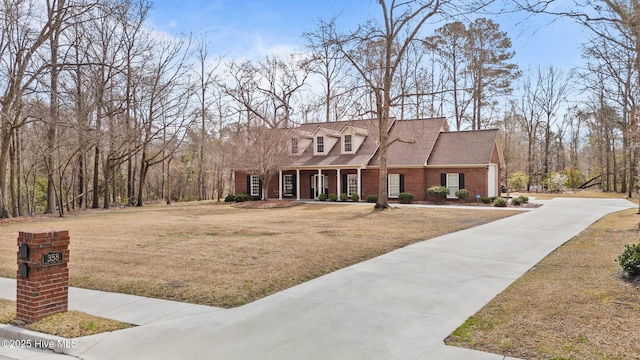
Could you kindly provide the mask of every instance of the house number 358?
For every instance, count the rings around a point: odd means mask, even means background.
[[[50,252],[43,255],[43,265],[46,266],[59,264],[63,263],[63,253],[61,252]]]

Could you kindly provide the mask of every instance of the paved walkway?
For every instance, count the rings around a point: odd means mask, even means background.
[[[65,353],[81,359],[393,359],[451,359],[504,360],[504,356],[445,346],[442,340],[469,317],[549,253],[606,214],[636,206],[627,200],[558,198],[544,203],[543,207],[491,223],[412,245],[327,275],[238,308],[228,310],[167,301],[78,289],[70,289],[70,308],[141,325],[130,329],[76,339],[74,346],[61,348]],[[66,356],[12,348],[0,348],[0,359],[71,359]],[[0,278],[0,297],[15,298],[15,281]],[[0,337],[16,336],[14,327],[0,328]]]

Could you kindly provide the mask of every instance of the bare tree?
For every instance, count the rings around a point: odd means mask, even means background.
[[[313,55],[309,62],[309,68],[310,72],[319,76],[322,84],[323,92],[320,100],[323,110],[323,117],[325,122],[340,120],[347,114],[350,106],[346,105],[350,100],[349,95],[353,93],[354,85],[347,67],[348,65],[344,56],[340,51],[336,44],[331,43],[330,39],[335,36],[336,27],[335,18],[325,23],[321,22],[315,32],[308,32],[303,34],[307,41],[307,45],[311,50]]]
[[[550,151],[550,147],[553,139],[552,132],[556,126],[557,118],[557,113],[561,107],[565,104],[569,89],[568,88],[570,79],[570,75],[565,76],[562,72],[552,66],[549,66],[544,69],[538,68],[537,90],[538,89],[535,102],[544,115],[541,122],[543,133],[544,131],[544,144],[542,177],[546,178],[549,173]]]
[[[207,183],[205,167],[205,152],[209,131],[208,132],[209,123],[212,122],[212,107],[215,102],[216,96],[211,93],[218,80],[217,71],[221,63],[221,59],[217,59],[212,62],[208,54],[208,46],[205,40],[201,39],[196,45],[196,55],[198,68],[196,72],[198,83],[198,90],[196,94],[199,103],[198,116],[200,128],[198,140],[199,141],[198,158],[198,200],[203,200],[207,199]]]
[[[271,181],[288,158],[290,154],[289,146],[289,129],[276,128],[276,129],[270,128],[266,123],[253,127],[246,131],[237,133],[234,137],[236,148],[238,150],[236,162],[244,165],[248,171],[255,173],[259,178],[262,184],[262,199],[267,200]]]
[[[20,110],[23,104],[23,97],[40,75],[50,65],[36,54],[50,38],[51,34],[60,27],[63,17],[60,12],[67,10],[66,0],[51,0],[46,3],[47,11],[41,11],[33,1],[6,0],[0,5],[0,46],[2,59],[0,67],[0,75],[3,85],[0,91],[0,217],[5,218],[10,216],[8,205],[7,173],[10,147],[15,129],[24,125],[24,118],[19,118]]]
[[[451,1],[441,0],[388,1],[379,0],[382,19],[381,25],[372,20],[352,31],[344,34],[335,34],[328,39],[331,44],[335,44],[357,72],[363,80],[374,98],[374,106],[372,113],[377,117],[379,132],[379,144],[378,155],[380,164],[379,175],[378,195],[375,208],[384,209],[388,208],[387,170],[387,150],[389,145],[388,132],[390,121],[391,107],[397,105],[403,94],[393,93],[399,67],[411,43],[419,38],[420,31],[428,20],[449,11],[461,12],[466,8],[465,4],[458,4]],[[482,3],[467,4],[466,5],[483,7]]]
[[[142,133],[139,183],[137,201],[137,206],[143,206],[143,192],[147,173],[150,167],[162,163],[171,157],[185,136],[185,128],[195,119],[185,114],[186,110],[187,98],[192,96],[192,91],[189,87],[187,75],[188,71],[187,57],[190,46],[189,42],[168,40],[157,47],[152,59],[146,65],[145,82],[141,91],[140,112]],[[155,144],[159,140],[161,144]]]
[[[538,130],[541,122],[542,113],[536,102],[539,95],[539,88],[533,85],[531,77],[527,76],[523,81],[522,96],[517,106],[522,116],[518,118],[520,122],[520,128],[524,131],[527,142],[527,161],[526,172],[529,178],[529,182],[526,187],[529,189],[533,183],[534,179],[537,179],[536,185],[540,184],[540,180],[535,167],[535,151],[538,134]]]

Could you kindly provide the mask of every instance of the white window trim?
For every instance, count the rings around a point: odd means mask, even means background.
[[[356,174],[347,174],[347,189],[345,189],[345,193],[349,196],[353,195],[353,194],[358,192],[358,175]],[[351,181],[354,180],[355,178],[355,181],[352,185]],[[352,190],[351,186],[355,186],[354,190],[353,188]],[[355,191],[350,191],[353,190]]]
[[[354,149],[354,136],[351,134],[344,134],[342,137],[343,149],[343,153],[347,154],[351,154],[355,152]],[[348,135],[350,139],[349,146],[352,148],[349,150],[347,150],[347,143],[346,141]]]
[[[250,188],[251,192],[250,196],[260,196],[260,180],[259,176],[255,175],[251,175],[250,179],[251,183],[251,184]]]
[[[318,154],[325,154],[326,149],[326,145],[325,136],[319,135],[317,136],[316,136],[314,140],[315,140],[314,147],[315,145],[315,153]],[[319,146],[322,146],[322,151],[319,150]],[[321,144],[320,145],[319,140],[321,140]]]
[[[399,197],[400,189],[400,174],[388,174],[388,194],[389,198],[397,198]],[[397,194],[394,192],[392,192],[392,186],[397,188]]]
[[[459,173],[447,173],[446,176],[446,185],[449,190],[449,192],[447,196],[447,198],[456,198],[455,194],[460,188],[459,189],[460,182]],[[450,177],[451,175],[451,179],[455,178],[455,181],[450,181]]]
[[[293,190],[294,188],[293,175],[287,174],[288,175],[283,175],[283,196],[292,196],[294,195]]]

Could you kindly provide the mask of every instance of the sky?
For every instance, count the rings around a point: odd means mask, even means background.
[[[380,12],[378,2],[371,0],[155,0],[146,25],[154,30],[174,35],[191,31],[198,37],[202,34],[210,41],[210,54],[217,56],[222,55],[228,58],[257,58],[267,55],[298,53],[304,51],[303,33],[313,31],[320,19],[327,20],[337,15],[339,26],[346,30],[353,29],[368,18],[377,17]],[[586,31],[567,19],[555,19],[549,16],[524,14],[507,14],[491,18],[500,24],[500,29],[506,32],[511,39],[515,53],[513,60],[523,71],[551,65],[566,72],[582,63],[579,44],[587,40]],[[437,28],[445,23],[431,25]]]

